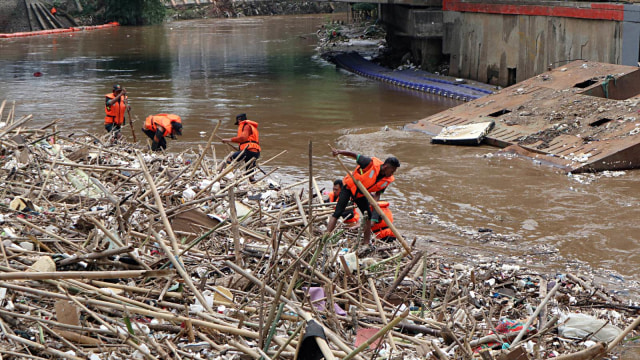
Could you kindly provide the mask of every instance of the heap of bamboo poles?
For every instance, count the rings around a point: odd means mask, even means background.
[[[632,317],[640,308],[616,299],[583,275],[565,274],[561,276],[533,273],[527,269],[492,263],[474,267],[450,262],[426,249],[415,249],[405,243],[376,243],[374,248],[359,246],[360,229],[341,228],[327,236],[321,231],[335,204],[323,202],[313,171],[311,143],[309,150],[309,182],[282,185],[269,180],[267,171],[255,185],[248,182],[251,173],[235,162],[220,171],[214,156],[208,157],[215,131],[204,148],[177,154],[151,153],[130,143],[107,145],[108,141],[90,134],[72,134],[57,130],[55,121],[44,126],[25,127],[31,116],[15,119],[13,108],[0,129],[2,195],[0,206],[0,358],[59,359],[308,359],[310,350],[327,359],[398,359],[545,358],[584,359],[602,356],[615,349],[640,322]],[[564,338],[562,314],[587,313],[601,326],[578,339]],[[325,335],[304,341],[310,323],[319,326]],[[613,338],[597,337],[601,329],[616,328]],[[5,106],[0,106],[0,123]]]

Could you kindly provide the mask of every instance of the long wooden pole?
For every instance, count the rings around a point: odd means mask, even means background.
[[[128,100],[127,102],[127,111],[129,118],[129,122],[132,134],[132,135],[134,142],[137,142],[137,140],[134,129],[133,123],[133,119],[131,115],[130,110],[128,107]]]
[[[208,140],[207,144],[195,163],[192,170],[191,176],[192,178],[195,174],[195,173],[199,167],[201,162],[209,149],[218,129],[221,125],[221,121],[219,119],[215,127]]]
[[[130,112],[130,108],[128,98],[126,95],[126,94],[127,93],[123,94],[125,98],[125,105],[127,108],[127,113],[129,118],[129,122],[134,142],[137,142],[137,140],[134,129],[133,123],[133,119]]]
[[[352,358],[360,352],[367,348],[371,344],[379,338],[383,336],[395,326],[407,317],[409,313],[409,309],[407,309],[399,316],[386,325],[370,338],[353,351],[341,360],[348,360]]]
[[[368,279],[368,283],[378,310],[384,325],[388,325],[386,314],[382,305],[380,301],[378,293],[373,279],[370,276]],[[389,332],[388,335],[389,342],[393,350],[397,350],[395,343],[392,336],[391,332]]]
[[[187,286],[194,294],[194,295],[204,308],[210,313],[214,313],[213,310],[197,287],[194,285],[190,276],[185,270],[181,262],[177,258],[177,257],[159,236],[156,232],[152,230],[152,232],[158,243],[165,253],[172,264],[178,272],[185,282]]]
[[[551,298],[556,292],[560,286],[561,283],[558,281],[552,289],[547,295],[529,318],[522,329],[518,334],[518,335],[511,344],[509,348],[514,348],[521,340],[529,327],[533,321]]]
[[[613,340],[608,344],[607,345],[607,351],[609,351],[619,344],[624,338],[627,335],[637,327],[640,326],[640,317],[639,317],[631,324],[621,333]]]
[[[311,222],[308,227],[309,236],[311,237],[313,233],[313,225],[312,221],[313,217],[313,209],[312,207],[313,197],[313,146],[312,141],[309,141],[309,178],[308,195],[309,199],[308,206],[308,217]],[[320,198],[321,196],[319,193],[318,195]]]
[[[51,232],[32,223],[19,217],[15,217],[14,219],[19,222],[23,224],[50,236],[68,245],[69,245],[77,250],[80,250],[80,247],[76,244]]]
[[[142,277],[159,277],[173,275],[176,271],[167,269],[165,270],[139,270],[117,271],[70,271],[48,272],[22,272],[0,273],[0,280],[47,280],[70,279],[108,279]]]
[[[281,297],[282,301],[284,301],[287,307],[303,318],[307,323],[314,320],[310,315],[295,304],[290,300],[285,297]],[[228,260],[224,263],[235,271],[251,281],[257,285],[263,285],[262,281],[240,268]],[[330,330],[319,324],[323,329],[329,338],[340,348],[349,354],[352,350],[345,344]],[[317,343],[326,359],[331,360],[335,359],[328,345],[324,339],[317,337],[315,337]],[[276,291],[270,287],[265,285],[265,290],[272,295],[276,295]]]

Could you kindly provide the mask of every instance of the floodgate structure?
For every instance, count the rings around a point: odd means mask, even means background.
[[[560,167],[566,171],[575,173],[633,169],[640,168],[640,67],[585,61],[575,61],[501,90],[496,93],[454,107],[406,126],[407,130],[421,131],[436,136],[446,129],[459,128],[481,123],[490,124],[484,133],[477,135],[486,143]]]

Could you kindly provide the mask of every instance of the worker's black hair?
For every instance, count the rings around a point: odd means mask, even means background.
[[[339,185],[341,188],[343,185],[342,179],[338,179],[334,181],[333,184],[334,185]]]
[[[247,117],[245,113],[241,113],[236,116],[235,125],[238,125],[240,121],[248,120],[247,119]]]
[[[171,123],[172,127],[176,134],[181,135],[182,135],[182,124],[178,122],[174,122],[172,121]]]
[[[396,168],[398,168],[400,167],[400,163],[398,159],[395,157],[389,157],[385,160],[384,164],[387,165],[387,164]]]

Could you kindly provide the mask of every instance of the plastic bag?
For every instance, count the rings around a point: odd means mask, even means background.
[[[598,319],[589,315],[578,313],[570,313],[561,317],[560,322],[562,322],[568,317],[568,321],[558,328],[560,336],[567,338],[582,339],[594,332],[598,331],[588,339],[605,342],[609,342],[616,338],[623,331],[615,326],[610,324],[605,325],[606,321]]]

